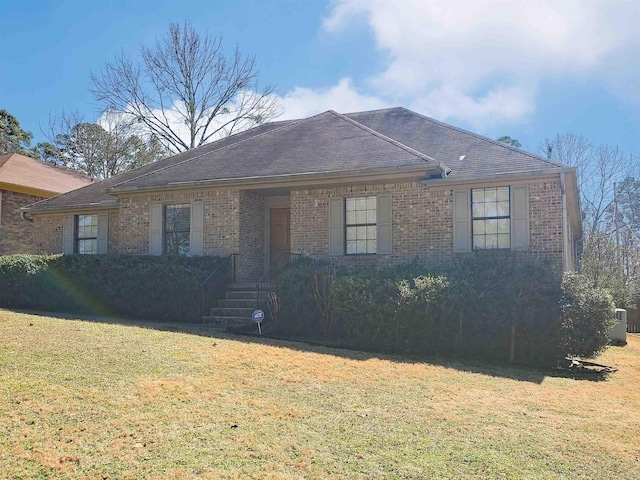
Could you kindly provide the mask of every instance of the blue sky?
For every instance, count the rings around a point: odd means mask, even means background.
[[[299,118],[330,109],[345,112],[399,105],[493,138],[508,134],[533,151],[546,137],[568,132],[586,136],[596,143],[618,144],[627,153],[640,153],[640,1],[538,0],[534,1],[390,0],[170,1],[27,1],[5,2],[0,7],[0,29],[3,47],[0,57],[0,107],[8,110],[40,141],[50,115],[76,110],[95,121],[99,111],[89,92],[91,72],[99,73],[105,63],[121,51],[135,57],[141,45],[150,45],[174,22],[190,21],[199,31],[222,35],[229,49],[237,43],[244,52],[255,55],[262,82],[276,84],[284,114],[281,118]]]

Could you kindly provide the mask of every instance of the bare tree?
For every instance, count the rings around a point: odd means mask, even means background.
[[[101,75],[91,75],[94,86],[92,93],[106,109],[118,112],[145,126],[149,132],[155,134],[168,149],[179,152],[194,148],[221,137],[263,122],[279,114],[273,86],[259,88],[259,77],[254,57],[243,55],[237,46],[231,55],[225,55],[221,36],[201,35],[188,22],[183,25],[171,23],[167,34],[157,41],[153,48],[141,47],[141,61],[134,62],[122,53],[112,62],[107,62]]]
[[[616,146],[605,145],[595,146],[586,138],[575,134],[558,134],[553,138],[545,140],[544,145],[539,146],[539,153],[546,156],[551,149],[551,158],[566,165],[577,167],[579,187],[581,194],[581,206],[585,219],[585,232],[592,235],[598,232],[604,232],[611,231],[612,226],[608,222],[607,212],[611,210],[614,200],[614,190],[615,184],[632,175],[638,168],[638,159],[631,155],[626,155]]]
[[[640,225],[636,220],[640,215],[636,184],[633,178],[640,168],[637,157],[623,153],[617,146],[603,145],[595,146],[585,137],[572,134],[559,134],[539,146],[539,154],[548,154],[553,159],[577,169],[583,222],[584,237],[582,241],[581,271],[594,287],[607,288],[612,294],[618,306],[625,307],[632,305],[640,292]],[[617,194],[619,205],[615,204]]]
[[[50,118],[48,131],[44,132],[48,142],[38,144],[36,148],[40,153],[42,160],[71,168],[97,179],[105,179],[157,160],[168,153],[155,137],[140,133],[139,129],[120,115],[109,112],[105,113],[97,123],[88,123],[77,111],[72,113]]]

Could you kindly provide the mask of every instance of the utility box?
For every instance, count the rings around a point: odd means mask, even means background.
[[[626,345],[627,341],[626,337],[627,329],[627,311],[624,309],[615,309],[615,318],[616,322],[609,332],[609,336],[612,344],[617,345]]]

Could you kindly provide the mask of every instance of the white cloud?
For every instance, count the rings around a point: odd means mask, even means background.
[[[298,87],[278,99],[284,114],[278,119],[295,119],[308,117],[329,110],[334,110],[344,113],[363,110],[369,110],[389,107],[389,103],[373,95],[365,95],[358,92],[349,78],[343,78],[334,86],[323,89],[315,89]]]
[[[367,22],[382,58],[389,59],[384,68],[364,82],[367,92],[361,93],[349,82],[321,92],[298,88],[291,95],[302,105],[306,98],[333,98],[326,93],[337,89],[354,101],[360,99],[381,104],[401,104],[441,119],[451,119],[476,125],[518,121],[533,113],[538,85],[542,80],[593,77],[604,79],[612,89],[620,88],[621,73],[633,67],[618,60],[634,54],[640,45],[639,29],[635,27],[640,19],[640,10],[635,2],[616,2],[608,0],[539,0],[533,1],[491,0],[393,0],[334,0],[330,13],[324,20],[324,30],[334,34],[348,28],[353,21],[363,19]],[[632,87],[627,81],[623,90],[640,100],[640,88],[636,81]],[[344,108],[337,102],[326,108],[338,108],[342,111],[369,108],[365,103]]]

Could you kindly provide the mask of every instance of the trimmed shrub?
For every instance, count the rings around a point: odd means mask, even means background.
[[[158,320],[191,322],[201,320],[200,282],[218,265],[220,257],[104,255],[14,255],[0,257],[0,304],[4,307],[34,309],[75,313],[105,314]]]
[[[483,251],[459,257],[446,274],[430,272],[423,266],[413,263],[380,269],[372,268],[341,269],[305,258],[287,266],[276,279],[279,311],[277,329],[279,333],[367,350],[402,352],[421,354],[451,354],[550,367],[558,366],[567,355],[591,357],[601,352],[607,344],[607,334],[613,314],[612,298],[605,291],[591,288],[579,275],[566,274],[564,279],[557,263],[549,259],[502,251]]]
[[[453,286],[451,299],[452,311],[460,325],[456,348],[460,353],[503,361],[507,360],[529,364],[555,364],[557,353],[556,343],[549,341],[549,337],[557,328],[560,309],[562,275],[557,263],[543,257],[534,257],[507,251],[479,251],[470,255],[459,257],[448,276]]]
[[[272,312],[275,330],[282,334],[313,339],[320,337],[323,333],[321,313],[317,307],[313,297],[313,282],[314,276],[321,266],[319,262],[307,257],[294,261],[281,268],[276,278],[276,282],[277,309]]]
[[[591,287],[583,276],[571,273],[565,273],[562,285],[563,290],[561,323],[559,335],[559,347],[563,356],[577,356],[587,358],[593,358],[603,351],[607,346],[609,342],[608,332],[615,322],[614,318],[615,308],[611,295],[607,290]]]

